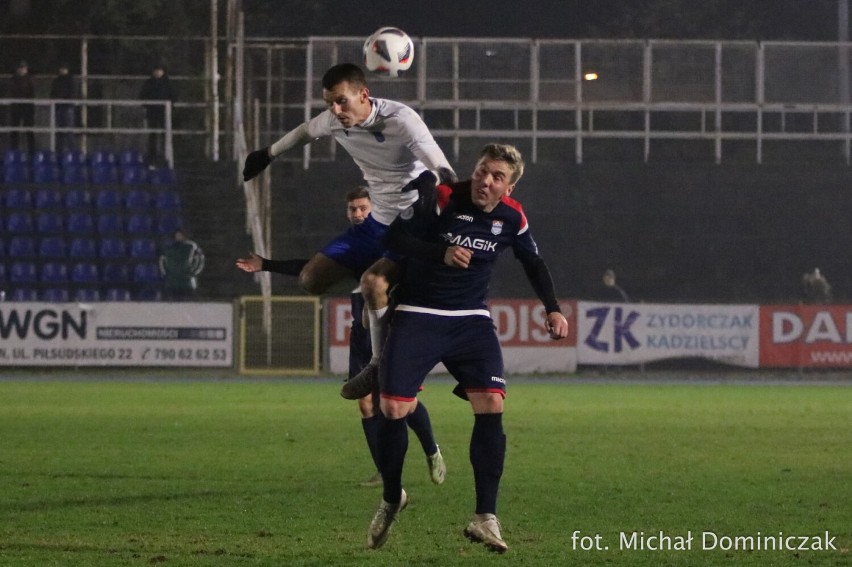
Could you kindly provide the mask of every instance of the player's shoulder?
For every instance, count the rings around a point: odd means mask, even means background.
[[[401,102],[388,99],[375,98],[371,99],[377,110],[377,118],[385,121],[392,120],[398,120],[406,122],[414,121],[418,123],[422,121],[419,114],[413,109],[407,105]]]
[[[508,196],[504,196],[498,205],[499,211],[501,215],[505,215],[517,223],[520,232],[526,230],[527,226],[527,218],[520,202]]]

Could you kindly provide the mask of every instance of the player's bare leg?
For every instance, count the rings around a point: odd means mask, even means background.
[[[299,277],[299,285],[308,293],[314,295],[321,295],[333,285],[343,280],[352,276],[352,270],[345,267],[336,261],[321,253],[316,253],[309,261],[300,272]]]

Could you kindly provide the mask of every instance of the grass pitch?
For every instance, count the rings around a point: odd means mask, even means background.
[[[423,453],[412,434],[404,479],[412,501],[380,551],[365,550],[366,529],[382,493],[356,484],[373,473],[354,404],[338,398],[338,380],[297,381],[131,381],[118,379],[88,381],[3,380],[0,389],[0,566],[108,566],[161,564],[178,566],[301,565],[528,565],[849,565],[852,533],[852,386],[579,384],[573,381],[510,381],[505,420],[509,449],[498,510],[510,552],[496,557],[460,534],[473,508],[473,484],[467,452],[472,419],[467,405],[451,396],[449,380],[430,380],[423,395],[449,468],[447,482],[439,488],[429,482]],[[819,536],[828,532],[837,551],[719,549],[729,537],[753,537],[762,536]],[[655,548],[662,532],[672,547],[692,534],[691,550],[622,549],[623,540],[635,532]],[[703,549],[702,532],[715,533],[717,549]]]

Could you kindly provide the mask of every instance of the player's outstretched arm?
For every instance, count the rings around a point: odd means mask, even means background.
[[[244,271],[251,273],[257,272],[262,270],[263,263],[264,259],[250,251],[249,258],[236,259],[236,266]]]
[[[244,181],[249,181],[255,177],[268,167],[272,160],[268,147],[254,151],[248,154],[244,165],[243,176]]]

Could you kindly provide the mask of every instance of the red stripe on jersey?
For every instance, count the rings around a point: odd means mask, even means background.
[[[454,189],[447,185],[436,185],[437,199],[437,203],[438,215],[444,209],[449,201]]]
[[[416,397],[407,397],[395,396],[383,393],[381,393],[380,396],[381,398],[403,402],[412,402],[416,400]]]
[[[505,391],[497,388],[467,388],[463,390],[468,393],[499,393],[503,398],[507,397]]]
[[[520,214],[521,218],[521,223],[519,227],[519,234],[523,232],[527,227],[527,219],[520,203],[514,199],[508,196],[504,196],[501,198],[501,202],[514,209]]]

